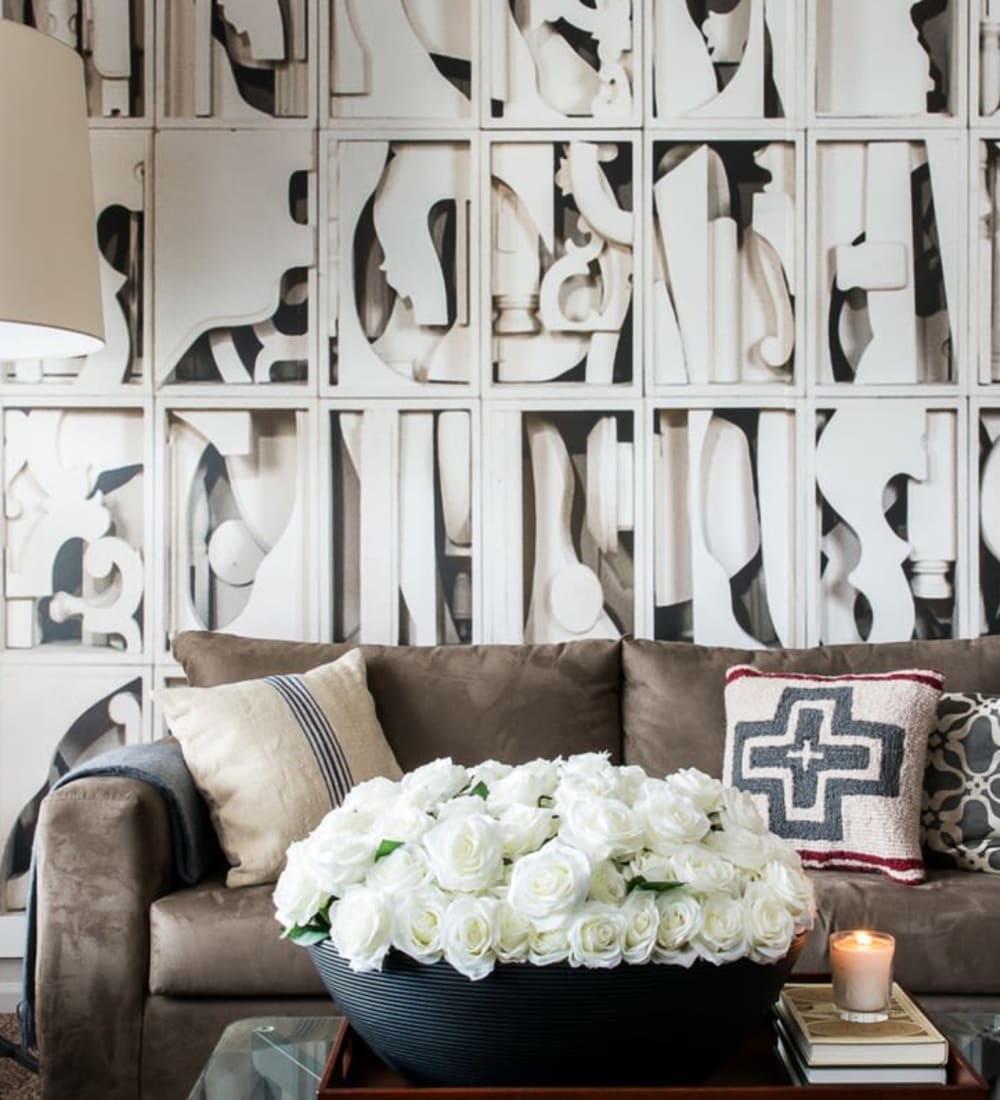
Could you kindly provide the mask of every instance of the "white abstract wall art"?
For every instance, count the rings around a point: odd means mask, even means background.
[[[137,658],[143,650],[142,604],[145,590],[144,543],[144,419],[142,409],[34,408],[7,408],[3,411],[5,520],[7,547],[4,575],[5,647],[18,650],[69,642],[85,648],[109,648]]]
[[[294,409],[180,408],[169,410],[166,421],[167,513],[170,517],[166,602],[163,644],[167,647],[175,634],[184,629],[221,629],[253,636],[303,638],[312,633],[317,612],[310,566],[308,504],[312,474],[309,413]]]
[[[1000,446],[1000,409],[990,406],[981,409],[978,416],[979,492],[978,497],[979,531],[979,621],[977,626],[980,633],[1000,633]]]
[[[652,381],[654,385],[769,382],[790,383],[794,378],[796,271],[796,150],[792,143],[714,142],[710,144],[655,141],[652,146],[653,208],[653,280],[650,305],[653,312]]]
[[[789,0],[656,0],[649,4],[650,49],[652,54],[652,100],[655,119],[663,121],[680,118],[705,119],[708,125],[721,119],[787,118],[796,114],[796,56],[795,17],[801,5]]]
[[[490,83],[491,117],[507,125],[534,124],[552,126],[571,119],[588,119],[599,125],[625,124],[634,118],[639,105],[635,93],[635,62],[632,0],[493,0],[489,0],[491,51]]]
[[[478,256],[472,210],[472,158],[469,142],[343,140],[330,143],[328,161],[327,278],[328,340],[331,382],[339,392],[414,394],[433,384],[472,384],[479,343],[472,260]]]
[[[631,142],[572,140],[562,143],[505,141],[491,146],[491,284],[493,381],[503,383],[575,382],[593,386],[627,384],[634,378],[633,348],[632,287],[635,220],[630,201],[635,149]]]
[[[895,401],[889,411],[884,403],[859,401],[819,412],[815,455],[820,543],[819,598],[821,641],[831,643],[953,636],[956,607],[955,568],[958,532],[958,417],[954,409],[929,407],[918,401]]]
[[[310,48],[311,28],[316,16],[315,0],[165,0],[157,5],[161,87],[158,104],[161,120],[191,122],[201,120],[257,125],[278,119],[303,119],[313,115],[314,78]]]
[[[814,243],[812,251],[817,296],[813,321],[818,356],[815,366],[819,382],[843,382],[857,385],[955,382],[961,357],[958,327],[962,261],[962,146],[950,135],[923,140],[821,141],[815,144]]]
[[[469,409],[383,406],[331,410],[333,459],[334,635],[338,640],[387,644],[453,644],[471,641],[478,626],[474,619],[473,448],[472,414]]]
[[[476,12],[474,0],[322,0],[327,4],[330,30],[329,85],[329,113],[334,118],[347,120],[376,119],[434,120],[435,126],[472,119],[474,80],[479,71],[473,68],[473,30]]]
[[[793,473],[796,453],[796,419],[794,411],[778,408],[660,409],[654,414],[653,463],[654,635],[659,638],[749,648],[784,645],[796,634],[796,517]]]
[[[72,768],[108,749],[141,740],[142,678],[102,670],[59,671],[57,691],[53,691],[53,670],[38,668],[4,669],[0,675],[0,814],[0,915],[25,909],[31,858],[31,848],[41,802],[55,781]],[[39,708],[39,698],[45,698],[45,708]],[[22,736],[30,728],[31,737]]]
[[[504,579],[503,590],[488,592],[491,636],[498,641],[536,643],[616,636],[631,630],[635,620],[634,596],[635,456],[633,415],[611,411],[495,411],[487,430],[486,487],[491,507],[484,533],[488,569],[494,564]],[[525,560],[520,568],[520,548],[524,539]]]
[[[301,383],[307,381],[315,328],[311,321],[316,269],[316,232],[313,141],[306,131],[168,131],[159,134],[156,154],[155,303],[155,384],[208,383],[236,384]]]

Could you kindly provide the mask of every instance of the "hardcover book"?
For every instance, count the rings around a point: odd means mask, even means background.
[[[944,1066],[948,1057],[948,1041],[898,985],[893,982],[888,1020],[876,1023],[858,1023],[841,1020],[833,1002],[832,984],[826,983],[790,983],[785,986],[776,1005],[777,1013],[803,1062],[810,1066],[877,1066],[881,1065]]]

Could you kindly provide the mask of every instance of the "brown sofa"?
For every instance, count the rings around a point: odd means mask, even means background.
[[[272,1013],[317,1015],[333,1011],[306,952],[279,939],[268,886],[226,889],[220,870],[191,888],[171,889],[170,835],[164,801],[151,786],[120,778],[88,778],[69,784],[43,801],[37,836],[38,881],[37,1026],[45,1098],[183,1100],[224,1026],[236,1018]],[[492,757],[511,762],[582,751],[607,750],[615,762],[636,763],[659,775],[690,765],[721,775],[724,736],[723,679],[727,666],[746,661],[762,668],[837,673],[930,665],[946,674],[948,689],[1000,693],[1000,638],[752,652],[646,641],[585,641],[560,645],[412,648],[366,647],[370,686],[384,730],[404,770],[445,754],[464,764]],[[899,886],[873,875],[826,872],[815,874],[820,919],[799,963],[800,972],[826,969],[826,934],[831,927],[876,926],[897,934],[897,979],[919,994],[1000,1004],[1000,953],[983,946],[1000,942],[1000,876],[934,869],[921,886]],[[176,638],[175,652],[192,684],[205,686],[274,673],[301,672],[339,656],[347,646],[253,640],[191,631]]]

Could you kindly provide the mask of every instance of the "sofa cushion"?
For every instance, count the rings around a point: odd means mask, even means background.
[[[879,872],[901,882],[918,883],[925,877],[920,840],[920,809],[928,738],[935,724],[942,677],[928,669],[900,670],[891,673],[829,677],[764,672],[747,665],[736,665],[728,671],[725,692],[727,725],[723,782],[749,793],[769,828],[797,848],[805,867]]]
[[[163,688],[155,694],[171,730],[180,743],[186,763],[209,808],[215,830],[230,865],[226,884],[233,887],[273,882],[283,868],[288,845],[308,834],[347,794],[354,784],[380,775],[396,780],[402,774],[380,727],[367,686],[363,654],[355,650],[303,674],[269,676],[209,687]]]
[[[534,646],[361,647],[367,661],[368,683],[384,733],[402,769],[407,771],[441,756],[469,766],[492,757],[511,764],[577,752],[608,751],[614,764],[621,760],[620,681],[620,643],[616,641],[582,641]],[[345,645],[261,640],[208,632],[183,632],[175,638],[174,651],[192,685],[205,686],[279,673],[299,673],[337,658],[351,647]]]
[[[890,932],[895,936],[894,977],[909,993],[994,994],[1000,989],[1000,953],[987,945],[1000,942],[1000,876],[977,874],[962,870],[928,868],[926,881],[916,886],[903,886],[883,877],[851,872],[819,871],[810,873],[816,891],[817,921],[797,962],[796,973],[829,974],[828,939],[830,931],[857,928],[872,928]]]
[[[307,951],[280,937],[281,929],[275,918],[271,884],[228,889],[220,878],[215,878],[161,897],[150,907],[150,966],[149,985],[151,994],[179,996],[292,996],[321,994],[324,990]]]
[[[939,702],[936,728],[930,738],[924,784],[922,825],[925,846],[941,863],[966,869],[1000,874],[1000,697],[978,693],[944,693]]]
[[[725,731],[724,689],[726,669],[742,662],[766,671],[833,675],[890,671],[901,668],[930,667],[944,674],[946,691],[1000,692],[1000,635],[983,638],[826,646],[804,649],[750,650],[628,639],[623,642],[623,689],[622,708],[624,762],[643,766],[650,774],[662,775],[690,765],[721,778]]]

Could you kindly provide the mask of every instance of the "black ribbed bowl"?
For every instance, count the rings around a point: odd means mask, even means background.
[[[472,982],[444,961],[427,966],[391,950],[380,971],[353,973],[328,940],[308,948],[326,988],[358,1034],[384,1063],[414,1084],[470,1086],[478,1085],[694,1083],[720,1065],[750,1029],[761,1022],[778,996],[806,937],[802,934],[784,959],[769,966],[742,960],[717,966],[700,961],[688,969],[667,965],[619,966],[610,970],[500,963],[484,980]]]

